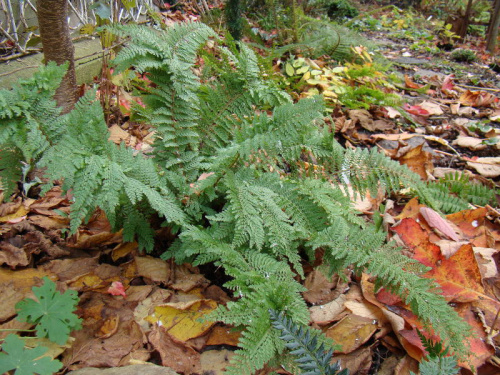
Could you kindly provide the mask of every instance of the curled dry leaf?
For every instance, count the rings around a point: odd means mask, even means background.
[[[311,316],[312,322],[321,325],[327,324],[335,320],[336,317],[345,309],[344,305],[346,302],[346,295],[342,294],[336,299],[324,305],[318,306],[314,306],[309,309]]]
[[[489,146],[483,143],[483,140],[478,138],[465,136],[459,136],[451,143],[454,145],[460,146],[461,147],[465,147],[476,151],[485,149]]]
[[[500,157],[483,157],[481,158],[477,158],[473,160],[467,161],[468,166],[475,169],[478,173],[485,177],[489,177],[492,178],[500,176]]]
[[[450,239],[458,242],[459,239],[455,232],[448,222],[444,219],[435,211],[430,208],[426,207],[421,207],[420,210],[421,215],[423,216],[429,226],[438,230],[444,235]]]

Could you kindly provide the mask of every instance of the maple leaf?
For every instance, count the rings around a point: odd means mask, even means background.
[[[41,346],[31,349],[24,349],[24,341],[16,335],[11,334],[6,337],[2,346],[3,353],[0,353],[0,373],[5,373],[14,369],[16,375],[30,375],[34,374],[45,375],[51,375],[57,372],[62,367],[62,363],[57,360],[53,360],[47,356],[43,356],[48,350],[48,348]]]
[[[78,297],[75,291],[69,290],[62,294],[56,291],[56,285],[47,277],[43,277],[44,283],[41,287],[34,287],[33,292],[39,301],[27,298],[15,304],[18,311],[18,319],[22,321],[26,321],[33,324],[37,324],[37,337],[47,337],[52,341],[61,345],[66,342],[72,329],[79,329],[81,320],[73,313],[78,302]]]

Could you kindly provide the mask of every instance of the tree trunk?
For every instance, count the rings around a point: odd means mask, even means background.
[[[46,64],[49,61],[55,61],[59,66],[68,60],[69,64],[68,70],[55,94],[55,99],[57,103],[62,109],[62,113],[67,113],[72,109],[78,98],[74,60],[74,47],[72,43],[68,21],[68,0],[37,0],[37,8],[38,20],[44,55]]]
[[[498,29],[500,25],[500,0],[495,0],[493,13],[491,17],[490,22],[488,29],[488,33],[486,41],[486,48],[490,53],[494,54],[496,49],[497,40],[498,34]]]

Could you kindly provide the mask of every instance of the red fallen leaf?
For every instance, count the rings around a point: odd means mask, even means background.
[[[416,105],[411,106],[406,103],[405,104],[403,107],[407,112],[414,115],[423,116],[428,116],[431,114],[426,110],[421,107],[422,106]]]
[[[453,80],[455,76],[453,75],[455,74],[452,74],[448,75],[444,78],[443,83],[441,87],[441,89],[443,92],[450,91],[455,89],[455,86]]]
[[[123,297],[127,297],[124,287],[122,283],[118,281],[114,281],[108,289],[107,292],[112,295],[119,296],[117,295],[122,295]]]
[[[452,227],[435,211],[428,207],[421,207],[420,210],[421,215],[423,216],[429,226],[439,230],[443,234],[450,239],[458,242],[459,239]]]

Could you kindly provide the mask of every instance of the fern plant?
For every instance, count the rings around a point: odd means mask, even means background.
[[[210,37],[220,43],[212,29],[200,23],[177,24],[163,32],[133,25],[109,27],[113,33],[130,37],[128,44],[116,57],[115,66],[118,72],[132,67],[147,74],[152,83],[143,99],[146,106],[139,114],[156,128],[154,150],[148,157],[108,141],[102,112],[92,92],[83,97],[70,114],[56,118],[62,126],[43,133],[49,141],[39,156],[38,166],[45,167],[48,179],[64,179],[64,187],[72,195],[71,226],[73,231],[98,207],[103,209],[115,229],[124,228],[124,240],[136,239],[148,251],[153,248],[154,231],[148,222],[152,214],[164,217],[164,222],[180,235],[162,256],[197,265],[212,262],[223,267],[232,280],[224,285],[240,297],[213,312],[211,318],[245,328],[228,374],[251,374],[282,354],[286,346],[273,325],[269,309],[285,313],[296,324],[307,325],[310,314],[301,293],[305,289],[297,280],[304,277],[302,254],[308,254],[312,259],[316,249],[324,249],[324,262],[333,273],[351,265],[357,273],[368,272],[383,286],[399,294],[429,329],[434,331],[458,355],[465,356],[467,348],[464,340],[471,330],[438,293],[437,284],[418,275],[423,271],[417,262],[402,255],[356,213],[351,203],[351,195],[384,188],[390,192],[409,187],[432,207],[438,206],[427,186],[410,170],[374,151],[344,150],[322,124],[325,107],[320,96],[294,102],[270,82],[264,81],[254,52],[243,44],[236,48],[219,47],[220,65],[213,70],[219,74],[204,81],[195,73],[194,67],[200,46]],[[8,118],[8,127],[22,126],[22,120]],[[303,174],[305,163],[322,173]],[[26,113],[38,113],[37,107],[23,108]]]
[[[285,347],[291,351],[291,354],[297,357],[295,361],[301,371],[302,375],[350,375],[347,369],[340,370],[340,362],[330,364],[333,353],[333,349],[326,350],[326,345],[321,342],[322,338],[319,334],[319,332],[312,329],[307,326],[301,326],[296,324],[284,315],[273,310],[268,310],[271,316],[273,327],[283,334],[279,337],[286,342]]]
[[[454,355],[448,356],[449,348],[443,348],[441,341],[434,342],[430,339],[426,338],[418,329],[417,333],[427,352],[426,357],[419,364],[420,375],[455,375],[458,373],[457,360]],[[412,372],[410,372],[411,375],[416,375]]]
[[[430,190],[439,202],[439,207],[443,212],[450,213],[462,210],[469,208],[469,204],[484,206],[495,202],[495,190],[489,188],[479,183],[471,181],[467,174],[462,174],[458,173],[449,173],[435,183],[430,184]]]

